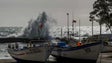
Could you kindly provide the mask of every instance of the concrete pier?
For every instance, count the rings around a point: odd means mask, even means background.
[[[112,52],[108,52],[106,53],[100,53],[99,57],[98,58],[97,63],[112,63]]]

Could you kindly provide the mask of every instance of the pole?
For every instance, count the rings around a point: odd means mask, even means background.
[[[72,20],[73,18],[72,25],[72,31],[74,37],[74,13],[72,9]]]
[[[62,37],[62,26],[61,28],[61,39]]]
[[[100,23],[100,42],[102,38],[102,34],[101,36],[102,32],[102,25]]]
[[[93,19],[92,21],[92,38],[93,36],[92,40],[92,42],[94,38],[93,35]]]
[[[74,22],[72,22],[72,27],[73,35],[74,37]]]
[[[79,20],[79,41],[80,39],[80,18]]]
[[[68,39],[69,41],[69,13],[67,13],[67,24],[68,34],[67,32]]]
[[[93,36],[93,20],[92,22],[92,38]]]

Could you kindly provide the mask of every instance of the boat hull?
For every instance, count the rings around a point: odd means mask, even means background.
[[[98,43],[93,43],[80,46],[69,48],[59,48],[61,49],[57,48],[54,48],[53,52],[52,50],[52,55],[56,57],[58,62],[58,60],[61,61],[58,59],[62,59],[60,60],[64,59],[65,62],[65,59],[74,59],[76,62],[76,60],[80,60],[87,61],[85,60],[90,61],[94,62],[92,61],[96,62],[100,52],[101,52],[101,45],[102,47],[101,42],[96,42]]]
[[[96,63],[98,61],[96,60],[83,59],[78,59],[65,57],[60,56],[56,56],[54,54],[54,57],[56,57],[56,61],[57,59],[56,63],[71,63],[69,62],[76,63]]]
[[[43,62],[37,61],[27,60],[14,57],[13,57],[17,62],[18,63],[26,63],[24,62],[29,63],[38,63],[36,62],[41,63],[45,63]]]
[[[15,58],[13,59],[17,60],[17,62],[34,62],[32,63],[39,62],[45,62],[47,57],[48,56],[46,52],[47,52],[49,48],[46,46],[40,46],[42,47],[37,47],[29,48],[21,50],[18,50],[8,49],[9,54],[13,57],[11,58]]]

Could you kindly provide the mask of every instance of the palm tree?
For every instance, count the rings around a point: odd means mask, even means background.
[[[89,18],[91,19],[89,21],[93,22],[92,23],[92,37],[93,35],[93,25],[94,17],[90,14]]]
[[[111,34],[112,32],[111,27],[112,29],[111,25],[112,27],[112,17],[111,19],[112,15],[112,1],[110,0],[98,0],[94,2],[93,6],[93,10],[94,11],[90,12],[90,21],[94,21],[98,22],[100,26],[100,31],[101,29],[101,25],[104,24],[106,25],[108,31],[110,28]],[[100,32],[101,34],[101,31]]]

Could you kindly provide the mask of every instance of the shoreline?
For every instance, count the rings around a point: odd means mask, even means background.
[[[112,52],[109,52],[105,53],[100,53],[99,57],[98,58],[96,63],[111,63],[112,61]],[[16,63],[16,60],[12,59],[0,59],[0,63]]]
[[[16,63],[16,60],[12,59],[0,59],[0,63]]]

